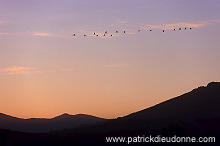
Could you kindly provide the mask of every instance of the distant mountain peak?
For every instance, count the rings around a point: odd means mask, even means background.
[[[62,119],[74,117],[81,118],[87,118],[85,119],[90,118],[99,118],[91,115],[83,114],[79,114],[71,115],[67,113],[63,113],[65,114],[62,114],[51,119]],[[100,119],[102,119],[101,117]]]
[[[206,86],[209,87],[216,87],[220,86],[220,82],[211,82]]]
[[[77,127],[77,126],[93,124],[99,122],[104,121],[105,119],[89,115],[83,114],[71,115],[67,113],[62,114],[53,118],[48,119],[42,118],[38,118],[22,119],[14,117],[0,113],[0,130],[1,128],[6,129],[8,129],[25,132],[30,132],[37,133],[48,132],[52,130],[56,130],[69,129]]]
[[[66,113],[65,113],[60,116],[72,116],[70,114]]]
[[[67,113],[63,113],[65,114],[62,114],[53,118],[53,119],[62,118],[67,118],[71,116],[73,116]]]
[[[208,86],[201,86],[192,90],[192,91],[196,91],[197,92],[203,90],[203,91],[209,89],[211,89],[220,88],[220,82],[211,82],[206,85]]]

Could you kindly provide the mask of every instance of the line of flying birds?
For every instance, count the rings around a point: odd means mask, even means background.
[[[187,30],[187,28],[187,27],[183,28],[177,28],[179,29],[174,28],[173,31],[180,30],[185,29],[183,30]],[[103,35],[104,36],[106,36],[108,33],[108,31],[105,31]],[[95,31],[93,34],[95,36],[99,36],[99,33],[98,35]],[[85,34],[82,36],[86,37],[88,35]],[[119,31],[115,31],[115,33],[119,33]],[[122,33],[126,33],[126,31],[122,31]],[[166,30],[162,30],[163,34],[165,31]],[[73,35],[74,36],[76,36],[75,32]],[[188,28],[190,30],[192,30],[192,28]],[[148,30],[151,32],[152,30],[153,29]],[[136,31],[138,32],[142,31],[140,30]],[[109,35],[112,36],[113,36],[113,34]]]

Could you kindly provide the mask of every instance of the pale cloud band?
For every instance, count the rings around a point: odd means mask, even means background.
[[[10,35],[10,33],[1,33],[0,31],[0,35]]]
[[[58,34],[57,32],[57,34],[53,33],[43,32],[31,32],[33,33],[29,33],[29,35],[41,37],[47,37],[62,38],[71,38],[71,36],[67,36],[67,34],[66,33],[62,33]]]
[[[27,67],[23,67],[13,66],[14,67],[5,68],[0,70],[0,72],[8,75],[13,75],[22,74],[26,74],[31,73],[29,72],[33,69]]]
[[[46,73],[61,72],[70,72],[75,70],[76,69],[72,67],[68,67],[58,66],[57,65],[55,66],[50,67],[47,69],[37,69],[26,67],[20,66],[16,66],[0,69],[0,73],[1,73],[5,75],[18,75],[27,74],[25,75],[30,74],[41,74]]]
[[[139,25],[139,28],[144,29],[172,29],[180,27],[185,27],[198,28],[214,24],[219,23],[220,23],[220,19],[215,19],[217,20],[209,20],[200,22],[190,23],[183,22],[173,23],[167,24],[157,25],[153,25],[143,24]]]
[[[55,37],[56,35],[51,33],[39,32],[35,32],[37,33],[33,33],[33,35],[37,36],[50,37]]]

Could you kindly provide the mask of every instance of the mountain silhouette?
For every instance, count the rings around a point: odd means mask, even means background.
[[[211,82],[206,86],[202,86],[182,95],[163,102],[149,108],[136,112],[130,114],[126,116],[107,120],[101,119],[102,122],[94,122],[93,124],[51,132],[44,134],[29,135],[26,133],[22,133],[23,137],[17,140],[18,136],[14,136],[12,131],[5,131],[10,134],[9,138],[2,139],[8,143],[8,139],[20,144],[32,145],[37,143],[39,145],[106,145],[106,136],[112,136],[116,137],[121,136],[125,137],[143,135],[149,136],[150,135],[155,136],[159,135],[166,136],[175,136],[173,135],[190,137],[211,136],[217,138],[215,145],[219,145],[218,139],[220,138],[220,82]],[[65,120],[73,116],[66,114],[56,117],[48,120],[56,121]],[[1,114],[0,117],[4,117],[5,120],[22,120],[17,118]],[[77,117],[81,116],[80,120],[88,116],[86,115],[74,115]],[[4,135],[4,129],[1,135]],[[120,143],[115,143],[116,145],[120,145]],[[26,141],[27,137],[30,141]],[[27,120],[33,120],[32,118]],[[21,123],[17,123],[18,126]],[[170,146],[170,143],[166,144]],[[2,123],[0,124],[3,128]]]
[[[106,119],[96,117],[94,116],[82,114],[72,115],[66,114],[66,113],[50,119],[40,118],[21,119],[21,118],[14,117],[0,113],[0,128],[4,129],[8,129],[22,132],[39,133],[49,132],[49,131],[65,129],[74,128],[78,126],[84,125],[91,124],[98,122],[104,121]]]
[[[185,126],[189,127],[194,124],[204,123],[205,121],[209,122],[214,121],[220,121],[220,82],[210,82],[206,87],[202,86],[195,89],[187,93],[182,95],[163,102],[149,108],[130,114],[126,116],[115,119],[109,120],[102,123],[89,128],[78,128],[74,131],[83,132],[88,131],[92,133],[104,133],[118,131],[124,131],[128,130],[130,131],[134,131],[138,129],[165,129],[174,126],[184,127]],[[218,124],[215,128],[220,130]],[[214,126],[209,124],[207,127]]]
[[[118,119],[117,121],[120,122],[131,121],[135,120],[136,125],[129,125],[132,127],[136,128],[140,127],[153,128],[153,127],[158,128],[166,127],[167,126],[171,123],[175,123],[179,122],[186,123],[193,122],[197,120],[208,119],[219,119],[220,117],[220,83],[214,82],[207,84],[207,87],[202,86],[187,93],[172,99],[166,101],[149,108],[143,110],[138,112],[133,113],[124,117]]]

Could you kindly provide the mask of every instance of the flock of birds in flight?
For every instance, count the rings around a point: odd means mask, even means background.
[[[174,27],[173,31],[185,29],[184,30],[190,29],[188,30],[192,30],[192,28],[186,28],[188,27],[182,28],[181,27],[177,29],[175,28]],[[106,36],[108,34],[108,30],[107,32],[106,30],[102,36]],[[98,35],[95,31],[93,34],[93,35],[98,37],[99,35],[99,33]],[[116,34],[120,32],[118,30],[114,32],[116,33]],[[148,31],[152,32],[154,30],[151,29]],[[125,34],[126,32],[127,31],[123,31],[121,32]],[[82,36],[86,37],[88,35],[85,34]],[[76,35],[74,32],[73,36],[75,37]],[[162,30],[163,34],[165,31],[166,30]],[[111,38],[113,35],[114,34],[110,34]],[[142,31],[140,30],[136,31],[138,32]]]

